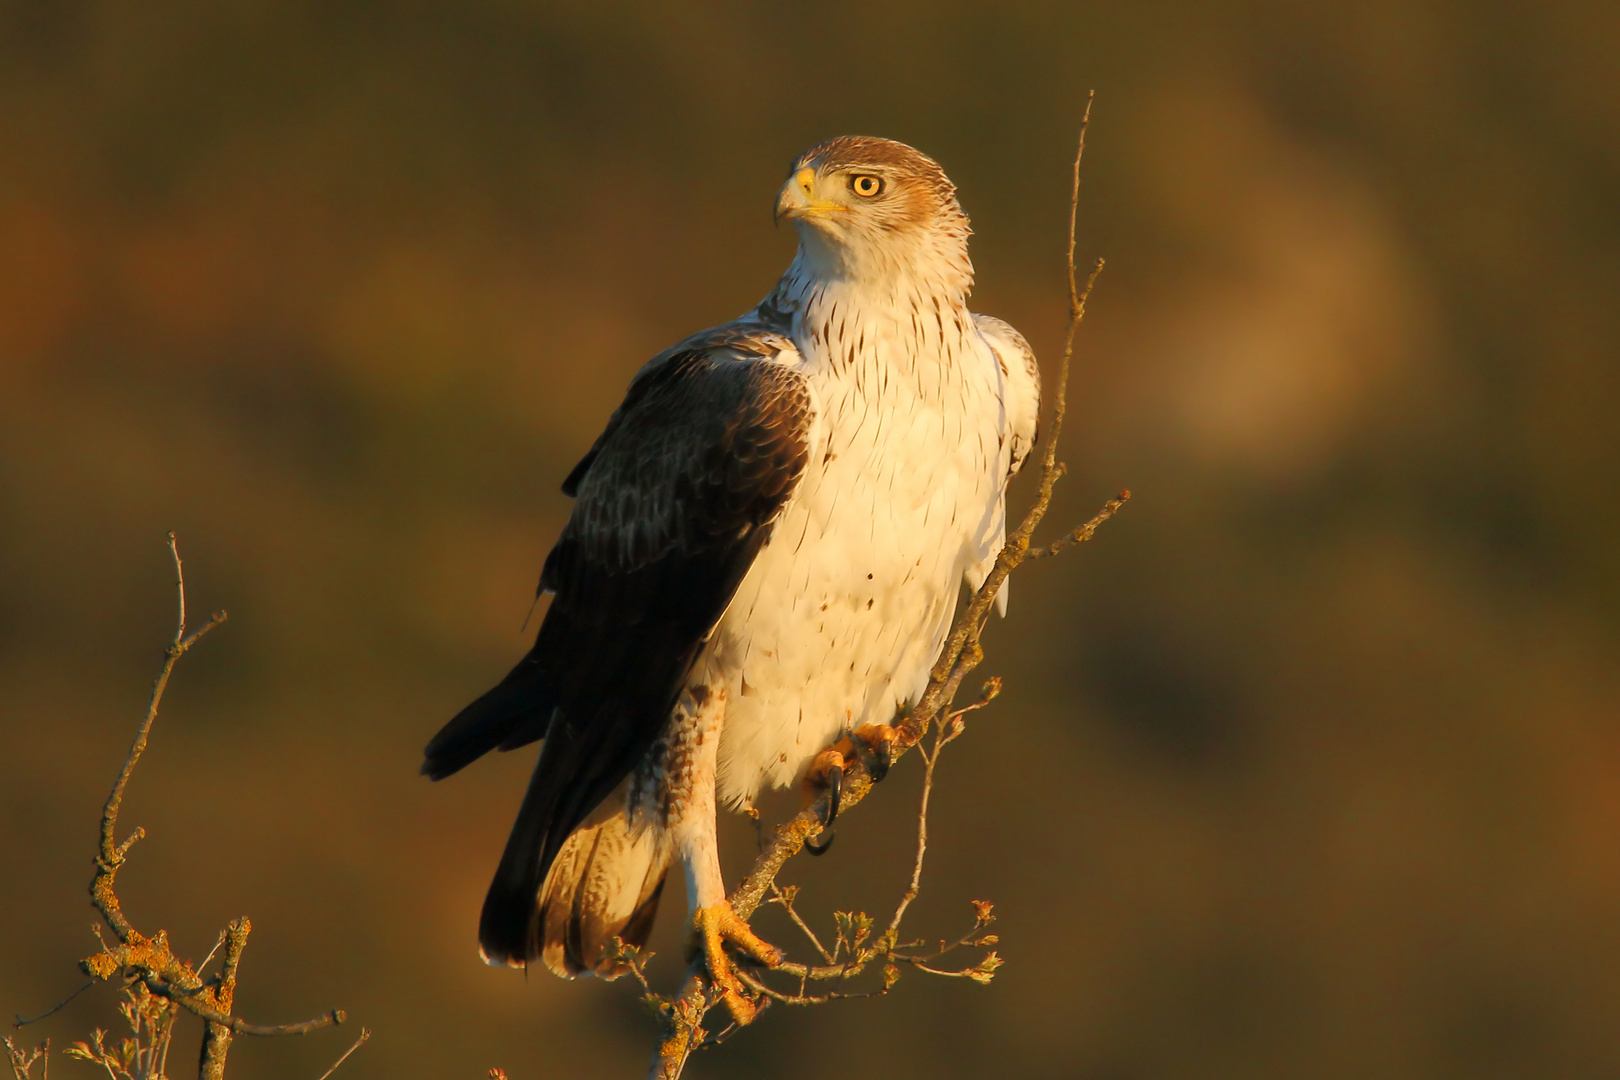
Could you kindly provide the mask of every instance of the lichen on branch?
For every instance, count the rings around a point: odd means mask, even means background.
[[[303,1034],[343,1023],[347,1016],[336,1008],[306,1021],[281,1025],[254,1024],[233,1013],[238,967],[252,925],[246,917],[234,920],[221,935],[219,946],[224,950],[219,974],[203,976],[209,958],[195,967],[172,951],[165,931],[145,936],[126,917],[116,892],[116,878],[134,844],[146,835],[140,827],[119,843],[116,830],[123,799],[134,769],[145,751],[175,664],[203,637],[226,621],[227,613],[219,610],[188,636],[184,569],[173,532],[167,540],[175,569],[178,613],[177,625],[132,744],[103,809],[90,897],[115,939],[79,963],[93,981],[122,977],[129,999],[123,1007],[135,1036],[112,1050],[104,1044],[105,1033],[98,1030],[90,1043],[79,1043],[67,1053],[102,1065],[107,1071],[137,1069],[142,1077],[163,1078],[174,1020],[182,1009],[205,1022],[198,1072],[201,1080],[221,1080],[232,1039],[237,1035],[272,1036]]]

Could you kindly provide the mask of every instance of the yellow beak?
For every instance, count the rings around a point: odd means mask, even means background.
[[[796,219],[814,217],[843,211],[848,209],[839,203],[815,197],[816,175],[813,169],[807,167],[799,170],[783,186],[777,203],[775,217],[778,222],[784,217]]]

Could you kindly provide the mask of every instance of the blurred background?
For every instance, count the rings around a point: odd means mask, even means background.
[[[952,937],[971,922],[970,898],[996,901],[1005,966],[992,987],[908,975],[885,1000],[779,1010],[694,1064],[691,1076],[1347,1077],[1614,1077],[1620,1065],[1620,70],[1620,8],[1591,0],[1539,2],[887,4],[125,3],[10,0],[0,18],[0,1012],[36,1014],[81,983],[74,961],[94,950],[86,888],[98,817],[174,623],[166,531],[178,531],[195,614],[228,607],[231,621],[182,663],[122,818],[149,831],[120,880],[128,915],[198,959],[232,916],[254,919],[237,1004],[251,1020],[282,1023],[339,1005],[376,1034],[340,1077],[639,1077],[653,1037],[629,987],[484,969],[474,953],[476,912],[533,759],[525,750],[433,786],[415,774],[424,740],[515,660],[539,564],[569,510],[557,487],[647,356],[757,302],[792,255],[793,233],[770,228],[774,194],[796,152],[833,133],[891,135],[939,158],[976,224],[977,306],[1022,328],[1053,374],[1065,319],[1062,259],[1073,141],[1087,88],[1098,89],[1080,209],[1080,257],[1109,259],[1080,338],[1056,532],[1125,486],[1137,497],[1088,547],[1020,572],[985,664],[1008,688],[943,761],[916,934]],[[789,866],[810,913],[893,904],[905,880],[921,763],[909,758],[821,859]],[[353,1030],[285,1042],[237,1041],[229,1072],[239,1080],[320,1075]],[[117,1019],[103,986],[21,1035],[65,1044]],[[676,977],[678,888],[654,940]],[[746,865],[752,834],[731,829],[729,872]],[[802,956],[786,922],[766,914],[759,929]]]

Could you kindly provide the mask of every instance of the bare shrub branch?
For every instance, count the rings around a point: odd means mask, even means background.
[[[361,1033],[355,1041],[318,1080],[328,1080],[345,1061],[371,1037],[370,1030],[362,1027]]]
[[[28,1051],[21,1049],[9,1036],[4,1039],[9,1064],[13,1073],[14,1080],[48,1080],[50,1044],[49,1040]],[[37,1064],[42,1069],[39,1077],[33,1077],[33,1070]]]
[[[61,1010],[83,993],[95,985],[96,980],[92,978],[67,995],[64,999],[44,1012],[32,1017],[25,1018],[19,1013],[15,1013],[13,1027],[18,1029],[41,1021],[48,1018]]]
[[[165,931],[149,937],[139,932],[125,916],[115,890],[117,874],[132,846],[146,834],[139,826],[121,843],[117,841],[118,817],[131,776],[145,749],[175,665],[198,641],[228,618],[224,610],[213,614],[206,623],[188,636],[183,565],[172,532],[167,540],[175,569],[178,613],[176,629],[153,687],[143,719],[102,812],[99,846],[90,888],[91,900],[116,939],[112,944],[102,939],[102,949],[79,964],[96,981],[122,974],[129,997],[123,1008],[135,1035],[115,1049],[107,1049],[104,1032],[97,1031],[90,1043],[78,1043],[68,1054],[101,1064],[110,1074],[160,1078],[166,1076],[167,1047],[179,1009],[191,1013],[206,1022],[198,1068],[201,1080],[221,1080],[228,1050],[235,1035],[275,1036],[303,1034],[342,1023],[346,1015],[337,1008],[309,1020],[285,1025],[257,1025],[233,1014],[238,968],[252,924],[245,917],[232,921],[206,959],[194,968],[171,951]],[[200,972],[222,945],[224,952],[220,974],[205,979]],[[349,1053],[365,1040],[365,1032]]]

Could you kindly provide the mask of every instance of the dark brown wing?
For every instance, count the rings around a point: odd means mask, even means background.
[[[555,593],[533,649],[499,685],[464,710],[428,745],[423,771],[438,779],[493,748],[508,749],[545,735],[541,755],[483,909],[480,937],[487,959],[520,964],[536,955],[535,918],[538,888],[563,841],[642,759],[659,733],[704,642],[769,535],[772,523],[796,485],[807,460],[812,403],[802,376],[772,357],[793,348],[786,340],[757,328],[732,325],[690,339],[642,368],[602,436],[567,481],[579,501],[542,571],[541,589]]]

